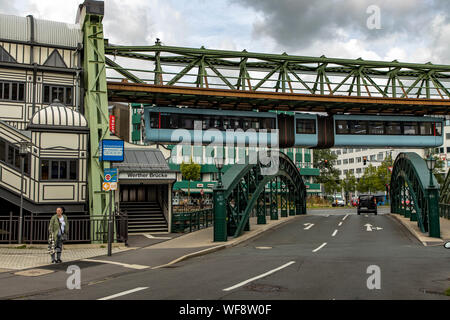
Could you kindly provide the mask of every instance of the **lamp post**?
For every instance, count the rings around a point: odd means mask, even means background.
[[[215,161],[215,165],[218,171],[218,182],[217,186],[214,190],[213,198],[214,198],[213,208],[214,212],[214,241],[227,241],[227,214],[225,206],[224,197],[224,193],[221,174],[224,164],[224,160],[223,155],[220,157],[216,157],[214,161]]]
[[[425,160],[430,175],[429,185],[427,188],[428,213],[429,237],[440,237],[440,232],[439,209],[439,192],[438,188],[434,185],[433,180],[433,170],[436,164],[436,159],[430,154],[428,158]]]
[[[23,228],[23,191],[24,169],[24,160],[26,156],[28,153],[28,147],[32,147],[32,143],[28,141],[21,141],[17,144],[19,144],[19,153],[21,160],[21,176],[20,197],[20,202],[19,221],[19,225],[18,240],[19,244],[22,244],[23,240],[23,236],[22,232]]]

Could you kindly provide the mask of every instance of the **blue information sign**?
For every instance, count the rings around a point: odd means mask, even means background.
[[[100,156],[99,160],[102,161],[113,161],[120,162],[124,161],[124,141],[122,140],[102,140],[100,143]]]
[[[116,168],[107,168],[109,169],[104,169],[104,182],[118,182],[118,169]]]

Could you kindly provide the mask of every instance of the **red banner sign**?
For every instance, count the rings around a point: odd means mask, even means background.
[[[115,117],[114,115],[110,115],[109,118],[110,132],[114,134],[115,134]]]

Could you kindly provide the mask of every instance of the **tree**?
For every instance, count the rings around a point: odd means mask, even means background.
[[[357,190],[362,193],[366,193],[367,192],[371,193],[381,189],[377,188],[379,187],[379,183],[377,175],[377,169],[371,163],[367,168],[365,168],[363,176],[360,179],[357,185]]]
[[[180,170],[182,175],[184,179],[189,181],[188,184],[188,199],[190,199],[190,184],[192,180],[198,180],[200,177],[201,166],[200,165],[193,162],[191,158],[189,163],[182,162],[180,166]]]
[[[385,158],[381,164],[377,169],[377,182],[376,186],[377,190],[385,190],[386,188],[386,184],[390,184],[391,176],[391,170],[388,168],[393,166],[393,164],[391,156],[390,155]]]
[[[333,154],[330,149],[313,149],[313,163],[314,167],[320,169],[320,175],[315,178],[316,183],[319,183],[323,185],[325,194],[334,194],[340,190],[339,179],[339,172],[334,166],[335,162],[337,158],[337,155]]]
[[[341,183],[341,185],[344,191],[346,201],[350,200],[349,199],[349,193],[351,192],[353,193],[356,189],[356,185],[357,183],[355,175],[349,171],[348,170],[344,179]]]

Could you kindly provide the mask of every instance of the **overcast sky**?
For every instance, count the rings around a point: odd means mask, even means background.
[[[444,0],[278,0],[105,0],[105,36],[114,44],[153,44],[156,38],[160,38],[163,44],[176,46],[197,47],[203,46],[213,49],[245,50],[253,52],[284,53],[311,56],[321,56],[347,58],[359,58],[377,60],[394,60],[412,62],[426,62],[450,64],[450,1]],[[78,6],[82,2],[78,0],[0,0],[0,12],[24,16],[31,14],[37,18],[74,23]]]

